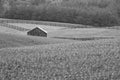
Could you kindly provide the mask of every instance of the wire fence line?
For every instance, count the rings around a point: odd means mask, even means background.
[[[29,31],[30,29],[23,28],[18,26],[7,24],[9,23],[0,23],[0,26],[2,26],[13,29],[20,31]]]

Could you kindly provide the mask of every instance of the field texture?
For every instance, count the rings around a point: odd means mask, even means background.
[[[120,43],[119,39],[110,39],[112,40],[107,40],[91,41],[81,42],[61,44],[57,44],[51,45],[52,44],[46,45],[29,47],[15,48],[0,49],[0,80],[119,80],[120,78]]]
[[[52,37],[61,38],[61,39],[64,38],[62,39],[68,38],[69,40],[69,38],[74,39],[78,39],[87,38],[85,39],[90,38],[94,38],[98,39],[101,38],[105,39],[110,38],[115,38],[120,36],[120,31],[118,30],[112,29],[98,28],[77,28],[73,29],[66,29],[60,30],[50,34]],[[55,33],[57,34],[54,34]]]
[[[35,37],[31,36],[27,36],[27,31],[28,31],[36,27],[39,27],[44,29],[48,31],[47,32],[53,31],[51,32],[53,32],[57,30],[62,29],[62,27],[58,27],[41,25],[32,24],[18,23],[13,23],[16,25],[4,23],[0,23],[0,48],[13,47],[27,46],[40,45],[49,44],[64,43],[74,41],[72,40],[57,39],[49,38],[36,37],[34,36]]]
[[[48,32],[52,32],[60,30],[65,28],[67,27],[62,26],[64,27],[57,26],[43,25],[37,24],[23,23],[8,23],[8,25],[11,25],[16,26],[27,29],[32,29],[36,27],[39,27],[47,31]]]
[[[21,23],[7,23],[14,26],[16,26],[27,29],[32,29],[36,27],[39,27],[47,31],[48,33],[48,37],[63,39],[74,39],[78,40],[76,39],[81,40],[83,38],[84,38],[83,41],[86,37],[86,41],[88,37],[90,39],[93,38],[91,39],[95,38],[100,39],[104,39],[116,37],[120,36],[120,31],[115,29],[100,28],[75,28],[74,26],[72,27],[68,27],[62,26],[64,27],[57,26],[53,26],[45,25],[35,24]]]
[[[23,28],[18,26],[12,25],[5,23],[0,23],[0,26],[2,26],[13,29],[20,31],[28,31],[30,29]]]
[[[40,45],[51,44],[62,43],[71,42],[71,40],[67,40],[61,39],[62,40],[49,38],[36,37],[23,35],[18,34],[18,31],[15,35],[15,32],[14,34],[8,33],[0,33],[0,48],[13,47],[27,46]],[[8,28],[7,30],[9,31]]]
[[[119,30],[112,29],[98,28],[74,28],[76,27],[69,28],[56,26],[47,26],[49,25],[44,26],[44,25],[20,23],[7,23],[8,26],[2,25],[0,27],[0,80],[119,80],[120,78],[120,34]],[[47,38],[28,36],[26,34],[27,30],[32,29],[35,27],[39,27],[44,29],[49,32],[48,33],[48,37]],[[75,39],[73,40],[64,40],[66,39]],[[59,39],[54,39],[56,38],[61,38]],[[10,48],[10,47],[14,47],[15,48]],[[25,31],[23,30],[26,29]],[[80,40],[85,40],[83,41]]]

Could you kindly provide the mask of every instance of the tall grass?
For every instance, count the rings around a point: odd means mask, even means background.
[[[120,78],[120,72],[119,74],[120,68],[120,54],[119,56],[120,48],[119,50],[120,46],[119,41],[113,40],[106,41],[102,40],[101,41],[95,42],[96,41],[90,42],[86,42],[63,44],[59,44],[42,46],[26,47],[22,48],[6,49],[1,49],[0,52],[1,59],[0,62],[0,79],[3,80],[119,80]]]

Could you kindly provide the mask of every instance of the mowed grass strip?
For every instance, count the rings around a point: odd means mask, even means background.
[[[39,46],[27,47],[15,48],[1,49],[0,52],[0,58],[1,56],[0,64],[0,79],[9,80],[95,80],[118,80],[120,75],[120,41],[117,39],[109,40],[89,41],[83,42],[79,42],[56,44],[52,44]]]

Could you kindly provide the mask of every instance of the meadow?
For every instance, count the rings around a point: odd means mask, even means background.
[[[120,78],[120,33],[119,29],[105,28],[96,28],[89,26],[86,28],[70,27],[66,24],[68,26],[59,26],[47,25],[32,23],[26,23],[27,21],[24,23],[18,20],[17,21],[19,22],[13,22],[10,20],[11,22],[6,22],[4,20],[1,24],[0,29],[0,80],[119,80]],[[44,29],[49,32],[48,33],[48,37],[44,38],[43,37],[29,36],[25,33],[30,30],[34,28],[35,27],[39,27]],[[25,29],[25,32],[24,30],[20,29]]]
[[[108,40],[91,41],[81,42],[64,43],[58,44],[53,44],[37,46],[25,47],[8,48],[4,49],[0,49],[0,79],[3,80],[119,80],[120,78],[120,43],[119,39],[110,39]]]
[[[90,39],[95,38],[103,38],[103,39],[107,38],[111,38],[120,36],[120,33],[118,28],[120,27],[118,26],[114,26],[110,28],[109,27],[107,28],[108,27],[104,28],[95,28],[90,26],[84,27],[76,27],[72,26],[74,27],[69,27],[69,24],[68,27],[64,26],[65,25],[61,26],[59,26],[55,25],[57,26],[47,25],[38,24],[22,23],[17,22],[15,23],[16,22],[12,23],[8,22],[8,26],[9,24],[15,26],[16,26],[30,30],[31,29],[36,28],[34,27],[39,27],[47,31],[48,33],[48,37],[55,38],[60,38],[58,39],[62,38],[60,39],[64,38],[63,39],[67,38],[65,39],[69,38],[67,39],[73,38],[71,39],[75,38],[76,39],[81,38],[81,39],[83,38],[87,40],[87,38],[92,38]]]
[[[39,37],[31,36],[27,36],[27,31],[20,30],[22,29],[26,29],[21,27],[15,26],[13,26],[17,28],[14,28],[8,27],[4,25],[5,26],[0,26],[0,50],[2,48],[11,47],[15,47],[30,46],[39,45],[52,44],[59,43],[70,42],[73,40],[68,40],[60,39],[62,40],[57,39],[49,38],[51,37],[47,38]]]
[[[37,37],[22,35],[20,35],[16,34],[18,35],[7,33],[0,33],[0,50],[1,48],[12,47],[19,47],[28,46],[41,45],[52,44],[61,43],[65,43],[73,41],[72,42],[74,41],[72,40],[63,40],[65,39],[58,40],[60,39],[47,38]]]
[[[46,25],[38,24],[24,23],[8,23],[8,25],[18,26],[19,27],[23,28],[28,29],[28,31],[36,27],[39,27],[45,30],[49,33],[50,32],[58,31],[62,29],[65,30],[63,29],[68,28],[70,27],[60,26],[62,27],[58,26]]]
[[[0,0],[0,80],[120,80],[120,27],[119,29],[120,21],[120,0]],[[28,36],[26,32],[36,27],[42,28],[48,32],[48,36],[44,37]]]
[[[5,23],[0,23],[0,26],[2,26],[6,27],[20,31],[29,31],[30,29],[23,28],[18,26],[12,25]]]

